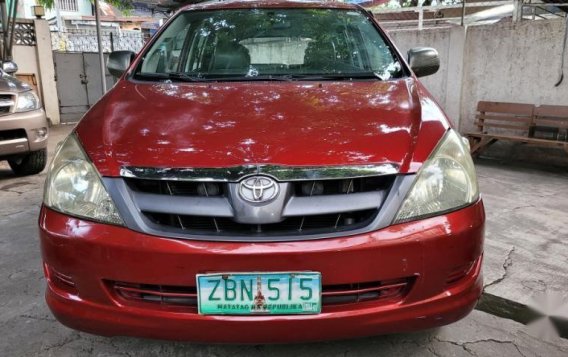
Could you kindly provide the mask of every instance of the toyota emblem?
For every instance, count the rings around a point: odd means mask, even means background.
[[[259,176],[254,176],[245,179],[240,182],[239,191],[240,196],[246,201],[256,203],[264,203],[272,200],[279,194],[279,186],[277,182],[269,177]]]

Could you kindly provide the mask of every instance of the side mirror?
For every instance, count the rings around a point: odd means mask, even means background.
[[[17,72],[18,71],[18,67],[16,63],[12,61],[4,61],[2,64],[2,70],[7,73],[11,75]]]
[[[427,47],[416,47],[408,50],[408,62],[412,70],[417,77],[421,77],[426,76],[433,74],[437,72],[440,66],[440,61],[438,53],[435,49]]]
[[[131,51],[115,51],[110,53],[107,63],[107,69],[111,75],[117,78],[121,76],[129,67],[131,63],[135,56],[135,53]]]

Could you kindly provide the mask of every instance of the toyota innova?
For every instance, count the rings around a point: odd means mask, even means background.
[[[124,51],[111,53],[107,67],[120,80],[87,114],[58,150],[50,166],[39,221],[42,254],[47,282],[46,301],[57,319],[71,328],[107,336],[124,335],[207,342],[246,343],[275,343],[336,339],[424,329],[456,322],[471,312],[483,289],[481,272],[485,219],[474,167],[466,144],[417,77],[435,73],[440,63],[435,49],[413,48],[405,60],[371,14],[359,6],[342,3],[274,0],[209,2],[179,9],[138,55]]]

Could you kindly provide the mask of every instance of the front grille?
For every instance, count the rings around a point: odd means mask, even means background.
[[[117,295],[126,300],[129,300],[135,302],[144,302],[157,303],[167,305],[176,305],[192,307],[197,307],[197,291],[195,287],[165,286],[161,285],[135,284],[120,282],[109,282]]]
[[[181,168],[121,167],[119,178],[103,177],[103,182],[128,228],[148,235],[178,239],[238,242],[298,241],[353,236],[378,230],[390,225],[400,204],[415,180],[415,174],[400,174],[398,166],[390,163],[344,166],[306,166],[252,165],[211,168]]]
[[[411,287],[414,277],[393,280],[355,283],[336,285],[322,285],[322,307],[350,304],[355,304],[367,302],[381,302],[385,303],[399,301],[407,294]],[[149,304],[158,305],[167,308],[184,308],[192,312],[197,312],[197,290],[195,286],[174,286],[128,283],[124,282],[106,281],[107,285],[119,299],[134,304]]]
[[[8,130],[0,131],[0,141],[11,140],[16,139],[27,138],[26,133],[24,129],[15,129],[13,130]]]
[[[234,208],[235,197],[238,183],[226,182],[204,182],[124,178],[125,185],[138,209],[137,212],[143,216],[148,225],[158,230],[168,230],[190,235],[271,237],[278,236],[296,236],[342,232],[364,228],[376,218],[380,207],[395,179],[395,174],[371,177],[321,180],[305,180],[280,183],[282,192],[287,198],[282,204],[279,220],[252,222],[240,219]],[[296,206],[290,207],[291,199],[296,199]]]
[[[0,94],[0,115],[4,115],[10,113],[11,110],[14,105],[14,95],[10,94]]]
[[[369,224],[376,215],[377,210],[364,210],[359,211],[336,214],[315,215],[285,218],[282,222],[267,224],[249,224],[239,223],[229,218],[219,217],[211,217],[163,214],[148,212],[143,212],[152,222],[157,224],[186,230],[196,234],[206,234],[210,233],[253,236],[270,234],[277,235],[304,234],[310,234],[325,233],[331,231],[343,231],[363,227]]]
[[[341,304],[349,304],[380,300],[384,301],[388,300],[392,301],[402,299],[408,292],[413,282],[413,278],[400,279],[385,281],[371,282],[337,285],[330,285],[322,287],[322,302],[323,306]]]
[[[316,195],[329,195],[368,192],[388,189],[392,183],[391,177],[369,177],[367,178],[345,179],[334,180],[306,181],[294,182],[294,191],[296,196],[303,197],[307,197]]]
[[[213,197],[226,195],[226,184],[213,182],[200,182],[178,181],[148,180],[134,179],[125,179],[130,188],[134,191],[153,194],[158,194],[180,196],[198,196]]]

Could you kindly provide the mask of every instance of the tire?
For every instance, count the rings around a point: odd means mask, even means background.
[[[40,173],[46,166],[47,160],[47,152],[46,148],[41,150],[32,152],[18,159],[7,160],[11,168],[16,175],[21,176],[31,175]]]

